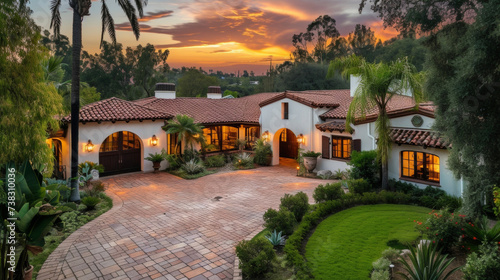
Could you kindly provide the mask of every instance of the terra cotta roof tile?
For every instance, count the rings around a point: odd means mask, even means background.
[[[451,144],[443,138],[440,137],[438,133],[430,130],[407,129],[403,128],[393,128],[390,132],[390,136],[393,142],[399,144],[403,144],[419,146],[438,148],[444,149],[451,148]]]

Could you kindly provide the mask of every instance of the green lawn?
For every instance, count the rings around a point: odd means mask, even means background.
[[[308,241],[305,255],[316,279],[342,279],[348,280],[369,279],[369,275],[372,269],[372,262],[381,257],[381,252],[388,247],[387,243],[392,240],[391,245],[397,239],[403,244],[417,239],[420,235],[415,229],[413,221],[425,219],[430,211],[428,208],[404,205],[391,205],[383,204],[377,205],[359,206],[340,212],[329,217],[322,222]]]

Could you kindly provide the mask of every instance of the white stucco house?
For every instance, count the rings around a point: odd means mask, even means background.
[[[155,96],[133,101],[127,101],[116,98],[107,99],[84,106],[80,111],[79,162],[90,161],[104,164],[106,175],[138,171],[153,171],[152,164],[144,159],[149,153],[159,152],[163,149],[173,154],[177,135],[167,135],[162,128],[166,121],[178,114],[186,114],[205,127],[203,132],[208,142],[214,147],[208,154],[228,153],[236,151],[235,140],[245,138],[251,143],[264,134],[271,144],[273,151],[273,165],[280,164],[280,158],[296,158],[298,148],[322,153],[316,170],[345,170],[352,151],[372,150],[376,148],[377,136],[374,130],[374,122],[377,116],[376,110],[353,125],[354,130],[352,134],[345,131],[346,116],[356,84],[351,84],[351,90],[293,91],[257,94],[241,98],[221,98],[220,87],[209,87],[206,98],[176,98],[175,84],[157,84]],[[393,142],[389,163],[389,178],[411,182],[423,187],[430,185],[441,188],[451,195],[461,196],[465,183],[455,178],[447,166],[448,149],[452,147],[431,130],[434,119],[434,107],[431,103],[416,104],[410,96],[394,96],[387,108],[391,123],[391,137]],[[67,125],[48,140],[54,148],[58,176],[69,177],[70,117],[66,116],[62,121]]]

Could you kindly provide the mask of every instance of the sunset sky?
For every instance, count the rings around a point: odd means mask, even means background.
[[[336,20],[338,29],[343,37],[352,31],[358,22],[371,27],[375,32],[377,37],[383,40],[393,37],[398,33],[391,29],[383,29],[380,19],[366,8],[362,15],[358,13],[359,1],[321,0],[253,0],[173,0],[169,1],[149,0],[144,17],[140,19],[141,33],[139,41],[135,40],[126,17],[116,1],[107,1],[117,29],[117,41],[125,46],[135,46],[150,43],[157,47],[170,49],[170,55],[167,61],[171,67],[190,66],[202,67],[206,70],[210,69],[230,72],[243,69],[252,70],[259,74],[265,71],[270,56],[278,63],[289,58],[289,54],[292,49],[291,39],[293,35],[305,31],[308,24],[321,15],[328,14]],[[90,15],[83,20],[83,49],[93,53],[98,52],[101,28],[101,2],[93,0]],[[50,23],[50,3],[46,0],[31,0],[30,6],[34,12],[33,17],[38,24],[48,30]],[[61,2],[62,24],[61,33],[71,38],[72,12],[67,0]]]

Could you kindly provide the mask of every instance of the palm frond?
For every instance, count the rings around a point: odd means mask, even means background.
[[[51,15],[52,15],[51,19],[50,28],[53,29],[54,35],[57,39],[59,37],[60,33],[61,20],[60,11],[61,0],[51,0]]]
[[[137,40],[139,38],[140,34],[140,30],[139,25],[136,14],[136,10],[135,7],[131,4],[130,0],[118,0],[118,2],[120,6],[127,16],[132,28],[132,30]]]
[[[100,47],[102,47],[104,40],[104,34],[107,29],[109,35],[110,36],[113,43],[114,45],[116,42],[116,38],[114,25],[114,21],[112,17],[106,4],[105,0],[102,0],[101,19],[102,17],[102,29],[101,36]]]
[[[139,17],[142,18],[144,15],[143,11],[143,7],[147,5],[147,1],[143,0],[135,0],[135,2],[137,9],[139,13]]]

